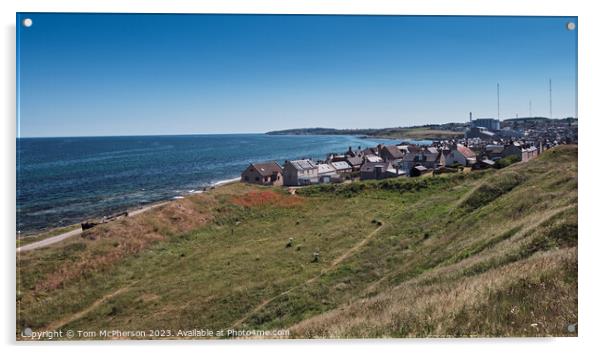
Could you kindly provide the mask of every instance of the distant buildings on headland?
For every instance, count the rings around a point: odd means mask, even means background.
[[[435,141],[430,146],[410,144],[402,142],[396,145],[379,145],[362,149],[350,147],[344,152],[328,154],[324,160],[316,161],[310,159],[288,160],[282,165],[275,161],[252,163],[241,173],[241,182],[265,185],[303,186],[324,183],[341,183],[356,180],[366,180],[381,179],[405,176],[411,177],[489,168],[496,166],[504,166],[503,161],[515,162],[526,161],[536,157],[545,150],[556,145],[577,143],[577,120],[570,118],[559,120],[554,120],[543,118],[520,118],[501,121],[491,118],[479,118],[472,120],[472,113],[463,139]]]
[[[557,119],[552,119],[540,117],[517,118],[509,119],[502,121],[492,118],[478,118],[473,120],[472,113],[470,113],[468,126],[465,131],[465,139],[480,139],[486,141],[496,141],[501,142],[505,140],[519,140],[524,139],[537,142],[557,144],[562,143],[577,143],[577,119],[573,118]]]

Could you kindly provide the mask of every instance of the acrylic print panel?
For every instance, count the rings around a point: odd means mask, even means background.
[[[17,294],[16,339],[26,341],[134,339],[237,339],[441,337],[577,336],[577,17],[504,17],[103,14],[21,13],[17,14],[18,118],[17,157]]]

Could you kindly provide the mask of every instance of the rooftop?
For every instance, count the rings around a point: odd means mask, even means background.
[[[275,173],[282,173],[282,169],[281,167],[277,162],[273,161],[267,161],[269,162],[253,163],[250,165],[260,174],[265,177],[270,176]]]
[[[302,159],[304,160],[293,160],[288,162],[296,169],[299,170],[311,170],[317,168],[317,166],[312,160],[306,159]]]

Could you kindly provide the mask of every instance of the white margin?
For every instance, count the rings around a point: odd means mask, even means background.
[[[168,351],[236,353],[240,351],[262,353],[280,353],[284,350],[294,353],[316,352],[320,350],[355,353],[370,351],[420,352],[481,353],[485,350],[492,353],[524,352],[569,353],[590,350],[599,346],[600,301],[601,233],[596,221],[600,198],[599,167],[598,133],[602,133],[602,116],[599,104],[601,58],[599,41],[602,19],[594,1],[569,0],[526,1],[522,0],[490,0],[486,1],[466,0],[340,0],[268,1],[238,0],[234,1],[180,0],[7,0],[0,2],[2,23],[2,104],[3,116],[1,130],[3,136],[1,141],[2,157],[0,222],[4,247],[2,292],[3,317],[0,326],[4,352],[82,353],[103,353],[107,351],[143,349],[150,354]],[[580,117],[579,206],[579,338],[541,339],[471,339],[420,340],[242,341],[181,342],[73,343],[39,343],[29,344],[15,343],[15,251],[15,141],[16,127],[15,114],[15,12],[109,12],[170,13],[268,13],[341,14],[466,15],[540,15],[579,16],[579,111]]]

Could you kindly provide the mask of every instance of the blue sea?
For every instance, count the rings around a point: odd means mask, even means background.
[[[142,136],[114,137],[34,138],[17,138],[17,230],[26,233],[48,228],[78,223],[88,218],[103,216],[155,202],[189,194],[222,181],[237,178],[250,162],[275,160],[281,163],[288,159],[307,158],[324,159],[329,152],[345,152],[349,146],[363,148],[381,143],[398,143],[399,140],[368,139],[352,136],[285,136],[258,134],[237,134],[231,135]]]

